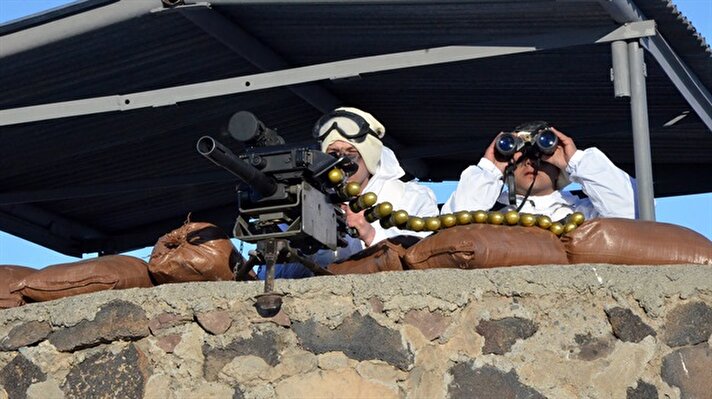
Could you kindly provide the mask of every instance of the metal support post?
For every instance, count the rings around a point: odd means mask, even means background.
[[[612,62],[611,79],[614,85],[614,94],[616,98],[625,97],[630,97],[630,85],[628,55],[628,51],[627,42],[620,40],[611,43]]]
[[[646,87],[643,52],[637,41],[630,41],[628,45],[628,61],[630,70],[631,114],[634,145],[634,153],[637,188],[638,219],[654,221],[655,217],[653,182],[648,117]]]

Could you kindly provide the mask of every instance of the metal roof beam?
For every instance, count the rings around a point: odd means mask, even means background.
[[[86,7],[99,7],[68,16],[62,17],[64,11],[60,9],[56,10],[58,19],[45,22],[40,25],[2,35],[2,46],[0,46],[0,58],[35,48],[70,37],[102,28],[108,25],[117,23],[149,13],[153,9],[160,8],[160,2],[156,0],[131,0],[129,1],[117,1],[107,5],[102,5],[107,1],[100,1],[95,4],[87,4]],[[2,25],[3,28],[8,30],[23,24],[36,24],[35,19],[43,16],[30,16],[27,21],[21,20]],[[76,4],[70,4],[61,8],[66,9],[80,6]]]
[[[344,0],[209,0],[212,5],[269,5],[273,4],[298,5],[325,4],[330,5],[344,5]],[[376,4],[380,5],[385,4],[405,4],[409,5],[414,4],[433,4],[433,0],[349,0],[347,4],[366,4],[364,5]],[[464,0],[438,0],[436,4],[461,4]],[[473,1],[475,2],[488,2],[488,0]]]
[[[238,25],[205,4],[201,6],[180,6],[175,8],[181,15],[202,30],[209,34],[225,46],[264,72],[291,68],[291,65],[273,50],[245,31]],[[323,113],[328,112],[343,104],[343,101],[324,88],[315,84],[288,87],[288,89]]]
[[[4,110],[0,110],[0,126],[57,118],[150,107],[160,107],[193,100],[312,82],[320,80],[354,77],[363,74],[507,55],[596,43],[600,43],[644,37],[655,35],[654,21],[644,21],[623,25],[611,31],[607,28],[598,28],[557,32],[549,34],[506,39],[469,46],[450,46],[365,57],[232,78],[123,95],[117,95]]]
[[[471,138],[466,143],[460,142],[448,143],[441,144],[437,146],[415,146],[403,151],[401,155],[402,159],[419,158],[427,158],[439,156],[446,156],[469,153],[483,152],[487,145],[489,145],[494,137]],[[577,141],[595,140],[596,136],[627,133],[630,134],[631,130],[631,125],[630,120],[602,123],[594,125],[587,125],[568,127],[558,127],[566,133],[569,132],[575,135]],[[662,127],[664,123],[670,120],[671,115],[655,115],[649,118],[651,127]]]
[[[658,33],[650,37],[641,38],[641,44],[657,62],[692,108],[711,132],[712,130],[712,96],[691,70],[678,56],[663,37]],[[628,23],[647,19],[632,0],[599,0],[600,4],[612,17],[617,23]]]
[[[210,7],[209,3],[200,3],[193,6],[181,6],[174,8],[195,25],[219,41],[228,48],[264,72],[290,68],[292,66],[273,50],[245,31],[238,25]],[[322,113],[328,112],[340,106],[345,105],[343,101],[317,83],[286,87],[293,93],[304,100]],[[427,166],[419,159],[410,159],[403,162],[404,169],[416,176],[426,176],[428,172]],[[389,135],[384,138],[384,142],[398,154],[407,147]]]
[[[652,55],[677,88],[709,130],[712,132],[712,95],[699,80],[697,77],[677,55],[671,48],[662,36],[655,36],[648,38],[641,38],[641,45]]]
[[[20,236],[26,236],[29,230],[34,242],[47,247],[53,248],[67,255],[74,256],[80,256],[85,252],[81,246],[81,242],[87,239],[103,239],[107,235],[91,227],[35,206],[18,204],[12,205],[0,206],[0,230]]]
[[[81,251],[80,244],[76,241],[55,235],[50,232],[42,226],[24,220],[11,213],[0,210],[0,230],[16,236],[25,238],[29,236],[34,243],[54,250],[69,256],[81,257],[83,252]],[[33,266],[41,266],[39,265],[30,265]]]
[[[150,190],[172,189],[178,187],[217,183],[238,183],[240,179],[224,171],[217,171],[180,176],[171,176],[135,181],[111,183],[74,187],[67,187],[30,191],[4,192],[0,194],[0,206],[14,204],[31,203],[93,197]]]
[[[291,68],[290,64],[280,55],[244,30],[238,25],[215,10],[210,8],[208,3],[186,6],[180,6],[170,10],[177,10],[184,17],[250,63],[265,72]],[[303,84],[305,85],[289,86],[287,88],[322,113],[326,113],[340,106],[345,105],[343,101],[329,91],[318,84]],[[407,171],[416,176],[427,176],[428,167],[418,159],[410,159],[402,165]],[[405,146],[389,135],[384,138],[384,142],[398,154]]]

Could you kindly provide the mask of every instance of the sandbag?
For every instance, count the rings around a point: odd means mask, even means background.
[[[408,249],[404,258],[406,267],[412,269],[450,268],[473,269],[525,265],[554,264],[568,264],[565,249],[559,238],[550,232],[536,227],[508,226],[484,224],[471,224],[445,229],[423,239]]]
[[[334,274],[368,274],[383,271],[392,271],[403,270],[402,259],[405,254],[407,249],[420,240],[420,237],[403,235],[390,238],[382,241],[355,254],[344,260],[333,263],[326,268]]]
[[[14,265],[0,265],[0,309],[5,309],[23,305],[25,302],[21,294],[17,293],[11,293],[9,288],[14,285],[25,277],[37,271],[38,270],[27,267]]]
[[[161,237],[154,247],[149,262],[149,271],[154,280],[158,283],[175,283],[197,281],[213,281],[220,280],[229,281],[234,279],[233,269],[238,262],[242,264],[243,260],[224,231],[212,224],[191,222]]]
[[[573,231],[562,238],[570,263],[596,263],[650,265],[679,264],[712,264],[712,242],[700,234],[690,229],[674,224],[618,218],[600,218],[587,221]]]
[[[10,291],[39,302],[52,300],[81,294],[113,289],[122,289],[140,287],[152,287],[153,285],[149,276],[146,262],[137,258],[121,255],[110,255],[75,262],[52,265],[29,275],[10,287]]]

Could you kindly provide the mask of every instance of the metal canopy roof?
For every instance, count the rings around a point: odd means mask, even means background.
[[[190,211],[194,220],[213,222],[230,232],[236,215],[235,178],[201,157],[194,148],[198,137],[208,134],[235,148],[220,132],[231,113],[249,109],[292,143],[309,143],[311,126],[323,112],[339,105],[362,106],[386,125],[388,142],[409,172],[422,180],[457,180],[462,169],[477,160],[496,133],[528,120],[547,120],[574,138],[579,148],[598,146],[617,164],[635,175],[629,101],[614,98],[610,77],[611,45],[589,42],[586,31],[612,32],[625,21],[656,20],[657,36],[641,39],[646,51],[648,105],[655,195],[664,196],[712,191],[712,142],[709,93],[712,82],[712,51],[667,0],[619,0],[615,10],[605,1],[352,1],[348,2],[219,0],[170,8],[155,0],[89,0],[0,26],[0,112],[44,104],[136,93],[251,75],[255,80],[239,80],[242,92],[158,107],[140,107],[122,103],[130,97],[108,97],[108,104],[125,110],[0,125],[0,229],[66,254],[120,252],[154,244],[159,236],[181,225]],[[537,47],[534,38],[543,36],[553,45],[542,50],[437,64],[356,74],[336,74],[286,86],[284,77],[305,76],[310,66],[357,58],[349,65],[368,71],[393,59],[358,58],[414,51],[421,57],[439,53],[418,50],[497,43]],[[687,116],[667,128],[662,125],[683,113]],[[590,44],[562,44],[579,38]],[[43,113],[31,108],[30,117]],[[79,109],[92,108],[81,102]]]

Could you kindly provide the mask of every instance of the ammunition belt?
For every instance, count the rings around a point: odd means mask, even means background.
[[[354,213],[364,211],[364,216],[369,223],[378,222],[385,228],[395,227],[403,230],[418,231],[436,231],[460,225],[465,225],[473,223],[512,226],[537,227],[547,230],[558,236],[571,232],[585,221],[584,215],[580,212],[574,212],[561,221],[553,221],[548,216],[523,213],[512,210],[506,212],[477,210],[473,211],[461,211],[451,214],[444,214],[439,216],[423,217],[410,215],[404,210],[394,210],[390,202],[377,203],[377,197],[375,193],[370,192],[360,195],[352,194],[360,192],[360,185],[354,182],[346,183],[343,172],[337,173],[332,171],[334,179],[329,178],[336,186],[336,191],[345,194],[344,197],[349,198],[349,206]],[[337,176],[340,181],[335,181]]]

